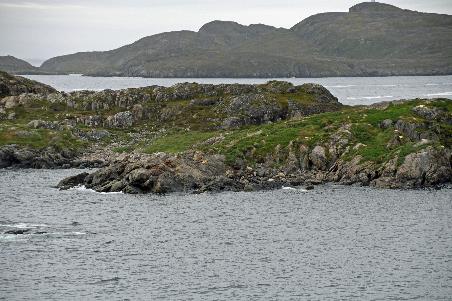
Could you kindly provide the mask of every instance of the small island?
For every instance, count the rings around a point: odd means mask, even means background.
[[[420,99],[385,102],[367,106],[344,106],[325,88],[316,84],[293,85],[282,81],[271,81],[262,85],[181,83],[170,87],[155,86],[118,90],[59,92],[49,86],[27,79],[1,72],[0,80],[0,167],[33,168],[100,168],[90,174],[84,173],[62,180],[58,185],[62,189],[82,185],[100,192],[153,193],[223,191],[248,191],[280,188],[284,186],[311,186],[327,182],[366,185],[382,188],[410,188],[437,187],[451,182],[452,101],[448,99]]]

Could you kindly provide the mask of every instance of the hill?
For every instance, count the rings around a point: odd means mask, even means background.
[[[29,63],[23,60],[17,58],[13,56],[7,55],[9,56],[0,56],[0,70],[6,72],[17,74],[22,74],[38,72],[39,68],[33,66]]]
[[[64,72],[46,71],[32,65],[26,61],[22,60],[10,55],[5,56],[0,56],[0,71],[6,72],[17,75],[24,74],[35,74],[44,75],[63,74],[67,74]]]
[[[87,75],[110,76],[179,77],[297,77],[350,76],[427,75],[452,74],[452,16],[417,12],[398,8],[387,4],[365,2],[352,7],[349,12],[325,13],[312,16],[287,29],[258,24],[246,26],[234,22],[214,21],[203,25],[198,32],[188,31],[167,32],[146,37],[133,43],[111,51],[95,52],[85,52],[55,57],[43,63],[40,70],[50,72],[82,73]]]

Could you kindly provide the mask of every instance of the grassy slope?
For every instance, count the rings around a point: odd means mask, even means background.
[[[205,133],[193,131],[183,133],[172,133],[157,139],[143,150],[147,151],[180,152],[194,147],[206,151],[218,152],[224,154],[230,162],[239,156],[257,162],[274,151],[278,145],[283,149],[291,143],[302,144],[312,147],[328,140],[335,131],[344,124],[352,124],[351,130],[353,137],[349,144],[353,146],[360,142],[367,146],[350,151],[348,155],[349,159],[356,155],[360,155],[366,160],[377,162],[384,162],[398,152],[403,157],[414,151],[428,145],[415,146],[416,142],[412,142],[408,139],[403,140],[399,147],[389,150],[385,147],[394,135],[394,128],[384,129],[379,128],[380,122],[386,119],[391,119],[395,121],[401,118],[419,122],[424,121],[410,110],[415,106],[425,102],[420,100],[416,100],[408,103],[397,105],[393,104],[384,110],[361,108],[347,108],[341,111],[320,114],[311,116],[298,120],[292,120],[257,126],[251,126],[232,131],[209,132]],[[445,124],[439,124],[442,133],[440,143],[448,147],[452,146],[452,126]],[[428,105],[445,107],[448,111],[452,113],[452,100],[442,100]],[[213,145],[202,145],[203,140],[215,136],[223,136],[224,140]],[[175,151],[174,143],[181,143]],[[251,155],[246,158],[246,154]]]
[[[111,143],[115,143],[113,150],[120,152],[129,152],[134,150],[147,153],[162,152],[177,153],[195,149],[204,151],[224,154],[230,163],[239,157],[254,162],[261,161],[278,147],[283,151],[289,144],[313,146],[326,141],[344,124],[351,124],[352,139],[348,142],[351,147],[361,142],[367,146],[350,151],[345,159],[360,155],[366,160],[377,162],[383,162],[398,153],[403,157],[424,146],[417,146],[408,139],[402,139],[402,144],[394,149],[387,149],[386,145],[394,135],[394,128],[382,129],[378,126],[384,119],[404,119],[416,122],[425,121],[412,113],[412,107],[421,104],[442,107],[452,113],[452,100],[443,100],[432,102],[415,100],[404,104],[393,104],[383,110],[355,107],[349,107],[337,112],[324,113],[302,118],[262,125],[248,126],[234,130],[214,130],[215,121],[209,121],[206,117],[217,117],[210,107],[192,106],[190,110],[180,110],[178,115],[169,117],[164,124],[146,122],[126,130],[108,129],[113,135],[99,142],[108,148]],[[83,148],[92,143],[73,136],[69,129],[60,131],[48,129],[31,129],[26,125],[30,121],[36,119],[51,121],[64,119],[67,114],[84,115],[90,112],[75,111],[43,101],[36,101],[24,108],[20,107],[14,109],[17,119],[13,121],[0,120],[0,145],[17,144],[38,148],[49,146],[77,148]],[[440,132],[440,144],[451,148],[452,126],[444,123],[436,124]],[[171,101],[166,105],[170,107],[178,106],[187,107],[188,101]],[[279,100],[283,105],[287,100],[284,95],[279,95]],[[76,126],[82,131],[87,131],[92,129],[82,126]],[[215,138],[216,144],[209,141],[202,143],[211,138]],[[308,101],[301,96],[299,102]]]

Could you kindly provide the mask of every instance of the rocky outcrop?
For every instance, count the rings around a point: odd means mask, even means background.
[[[5,72],[0,71],[0,97],[11,96],[16,96],[25,93],[30,93],[42,95],[46,95],[57,91],[53,88],[44,84],[18,76],[13,76]]]
[[[73,186],[82,184],[89,188],[104,192],[119,191],[123,191],[127,193],[160,193],[197,191],[212,190],[214,187],[232,190],[234,183],[225,177],[226,171],[226,166],[224,162],[224,157],[217,155],[207,155],[200,153],[191,153],[180,156],[169,155],[162,153],[151,155],[139,155],[127,156],[123,158],[118,158],[116,162],[91,174],[82,174],[62,180],[58,185],[61,189],[66,189]]]
[[[106,120],[106,124],[108,127],[125,128],[131,127],[133,124],[134,119],[133,118],[133,114],[129,111],[123,111],[125,112],[120,112],[112,116],[109,116]]]
[[[293,160],[287,157],[281,168],[273,168],[275,158],[269,158],[269,162],[265,162],[253,168],[247,165],[245,161],[238,161],[231,166],[225,163],[225,157],[218,155],[209,155],[199,152],[192,152],[181,155],[172,155],[161,153],[150,155],[135,155],[117,159],[114,163],[91,174],[81,174],[62,180],[57,186],[63,190],[78,185],[82,185],[100,192],[151,193],[194,192],[232,190],[232,191],[272,189],[284,186],[293,186],[317,184],[325,182],[335,182],[346,185],[357,184],[382,188],[412,188],[431,187],[452,182],[451,154],[450,150],[428,147],[420,151],[407,156],[402,165],[397,165],[397,157],[383,165],[376,164],[369,161],[363,161],[361,156],[356,156],[352,160],[334,159],[326,154],[325,147],[317,145],[311,152],[306,152],[305,148],[301,147]],[[296,160],[297,154],[301,161]]]
[[[61,189],[68,189],[72,187],[75,187],[84,183],[85,179],[89,174],[85,172],[77,175],[66,178],[63,180],[59,182],[58,187]]]
[[[208,119],[204,118],[198,122],[210,121],[211,128],[234,128],[246,125],[267,123],[297,117],[338,110],[343,107],[333,95],[325,88],[316,84],[306,84],[295,86],[287,82],[272,81],[266,84],[259,85],[224,84],[218,85],[187,83],[176,84],[171,87],[161,87],[157,86],[119,90],[89,91],[78,91],[70,93],[56,92],[44,95],[25,93],[0,99],[0,109],[5,120],[8,116],[5,110],[12,110],[16,108],[33,106],[43,100],[48,101],[47,111],[66,112],[65,119],[53,123],[61,128],[67,125],[72,127],[78,124],[93,128],[98,127],[125,129],[144,122],[152,122],[159,125],[163,123],[185,123],[185,126],[190,126],[194,119],[199,119],[208,114]],[[36,128],[52,128],[51,122],[33,120],[28,126]],[[77,113],[72,115],[71,111],[83,111],[83,114]],[[204,111],[203,115],[198,117],[200,111]]]
[[[36,149],[28,147],[23,147],[16,145],[8,145],[0,147],[0,168],[12,167],[19,168],[59,168],[64,167],[68,168],[71,167],[74,160],[79,154],[75,151],[70,149],[58,149],[51,147]]]
[[[452,161],[451,150],[442,148],[440,149],[436,149],[432,147],[427,147],[427,148],[418,152],[406,156],[403,164],[398,167],[395,176],[396,183],[401,183],[401,186],[410,188],[413,187],[432,186],[432,185],[450,182],[452,173],[451,164]]]

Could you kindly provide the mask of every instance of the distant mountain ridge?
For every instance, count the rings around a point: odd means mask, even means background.
[[[7,72],[14,74],[41,74],[45,75],[58,74],[65,74],[65,72],[57,72],[49,70],[47,71],[40,68],[32,65],[28,62],[10,55],[0,56],[0,71]]]
[[[33,66],[29,63],[23,60],[22,60],[10,55],[6,55],[8,56],[0,56],[0,70],[7,72],[18,73],[25,72],[34,72],[39,70],[39,68]]]
[[[163,33],[145,37],[131,44],[109,51],[82,52],[53,58],[44,62],[39,70],[47,72],[80,73],[87,75],[104,76],[183,77],[307,77],[417,75],[437,75],[452,74],[452,16],[446,15],[416,12],[381,3],[364,2],[351,7],[349,12],[324,13],[311,16],[288,29],[259,24],[245,26],[231,21],[213,21],[204,25],[196,32],[183,30]]]

